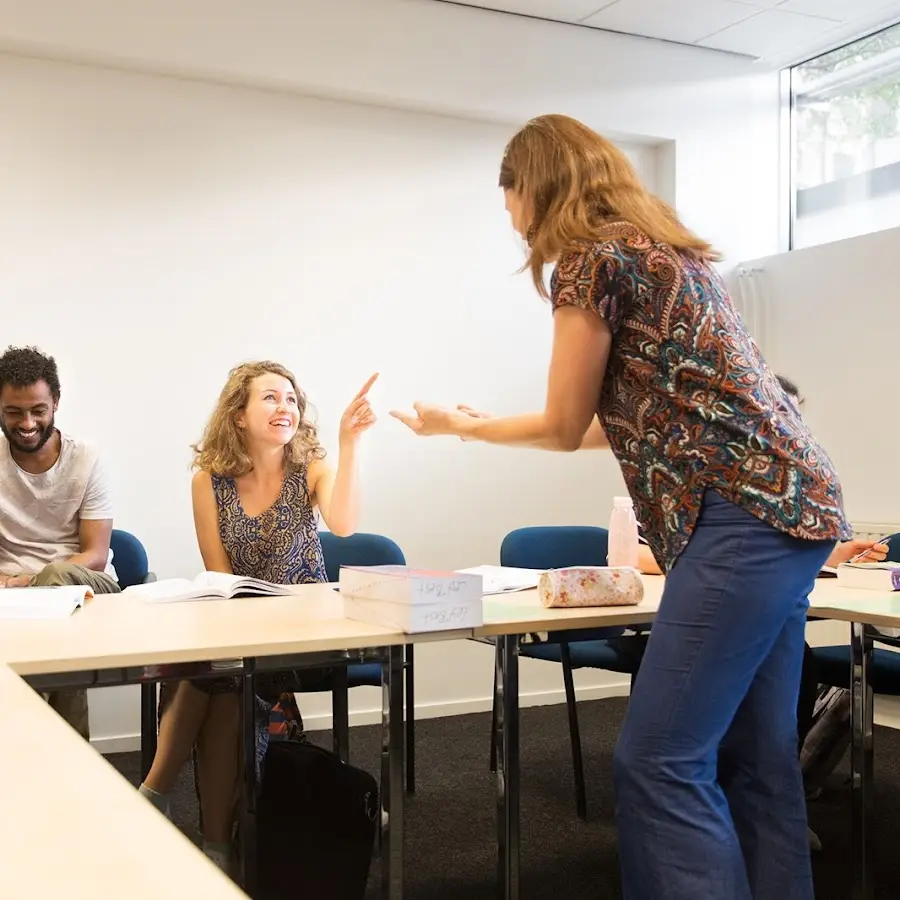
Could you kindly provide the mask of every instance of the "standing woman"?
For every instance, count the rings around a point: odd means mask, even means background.
[[[392,413],[419,435],[454,435],[465,439],[564,451],[609,445],[619,462],[646,539],[669,577],[613,760],[625,900],[813,900],[803,789],[798,763],[796,710],[809,591],[837,539],[850,536],[835,470],[749,337],[712,263],[719,258],[708,243],[688,230],[669,206],[645,189],[622,151],[581,123],[554,114],[531,120],[510,140],[499,174],[513,226],[528,242],[527,266],[539,293],[552,301],[554,338],[545,409],[540,413],[498,418],[416,403],[415,414]],[[542,275],[546,263],[556,263],[548,293]]]

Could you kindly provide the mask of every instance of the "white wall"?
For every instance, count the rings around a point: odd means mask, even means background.
[[[777,79],[723,55],[435,5],[385,3],[356,8],[339,43],[323,42],[337,58],[354,47],[360,55],[340,68],[317,56],[316,89],[335,95],[362,94],[402,105],[502,118],[506,124],[428,116],[304,99],[297,96],[13,57],[0,58],[0,250],[5,303],[3,341],[37,342],[58,356],[64,383],[61,425],[102,444],[111,462],[119,499],[118,524],[142,536],[160,575],[188,574],[199,566],[188,510],[188,443],[197,437],[230,364],[252,356],[271,356],[293,367],[318,408],[326,446],[331,447],[341,408],[371,370],[383,372],[376,400],[381,410],[422,397],[441,402],[464,401],[500,412],[533,408],[542,401],[549,341],[548,311],[514,271],[522,261],[495,187],[498,160],[515,120],[561,107],[609,130],[667,139],[661,159],[648,147],[629,147],[646,179],[674,197],[687,220],[736,259],[777,247]],[[391,534],[414,562],[446,567],[494,561],[504,532],[526,524],[603,523],[621,482],[613,461],[601,455],[555,456],[413,439],[385,418],[366,446],[364,529]],[[459,644],[421,648],[416,659],[420,715],[489,708],[491,655],[487,647]],[[81,18],[56,37],[84,41],[75,55],[100,59],[116,45],[120,61],[144,39],[142,66],[191,68],[173,58],[192,13],[167,22],[166,43],[151,47],[158,22],[117,34],[124,20],[109,8],[101,22],[82,7]],[[284,63],[284,81],[301,87],[302,47],[288,61],[271,18],[260,17],[251,30],[235,5],[219,4],[242,41],[232,47],[230,80],[272,80],[235,69],[268,26],[265,61]],[[137,729],[137,698],[128,690],[101,692],[92,698],[92,729],[109,746]],[[0,35],[19,27],[18,43],[40,44],[36,30],[64,23],[70,8],[38,2],[11,20],[0,2]],[[523,665],[525,702],[561,699],[561,681],[557,666]],[[403,13],[408,41],[380,49],[377,68],[356,29],[393,25]],[[625,689],[620,678],[581,672],[582,697]],[[438,26],[443,40],[467,49],[454,59],[420,50]],[[535,92],[521,54],[537,47],[546,89]],[[324,28],[348,3],[308,4],[303,7]],[[364,718],[378,703],[377,691],[354,691],[354,708]],[[308,720],[328,711],[327,697],[303,699]],[[208,67],[221,32],[193,48]],[[622,61],[642,63],[630,76]],[[103,37],[109,46],[84,48]],[[29,17],[39,7],[49,18]]]
[[[796,218],[793,231],[793,247],[801,249],[851,237],[859,236],[897,227],[900,222],[900,191],[872,198],[861,198],[856,202],[825,211]]]

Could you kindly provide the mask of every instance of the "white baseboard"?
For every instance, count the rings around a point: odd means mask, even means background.
[[[467,699],[416,705],[416,719],[427,719],[486,712],[490,712],[492,708],[492,697]],[[113,736],[92,737],[92,746],[103,754],[140,751],[140,733]],[[605,685],[577,689],[578,700],[599,700],[628,695],[630,682],[624,679]],[[520,708],[563,704],[565,700],[564,690],[553,690],[520,694]],[[381,720],[380,706],[350,711],[350,726],[378,724]],[[304,728],[309,731],[326,730],[332,728],[332,717],[328,713],[312,716],[304,716]]]

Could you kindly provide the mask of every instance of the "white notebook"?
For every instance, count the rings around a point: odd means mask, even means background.
[[[200,573],[195,579],[167,579],[134,586],[127,588],[123,593],[147,602],[174,602],[198,600],[230,599],[242,595],[267,596],[280,596],[296,593],[297,585],[279,585],[258,579],[208,571]]]
[[[837,569],[838,584],[852,589],[875,590],[887,592],[895,590],[894,581],[894,572],[900,572],[900,564],[886,560],[882,562],[858,562],[841,564]]]
[[[543,570],[486,565],[457,570],[462,573],[482,576],[483,582],[483,594],[488,595],[527,590],[536,588]]]
[[[0,589],[0,619],[56,619],[69,617],[94,595],[88,586],[59,586],[57,587],[38,587],[6,588]]]

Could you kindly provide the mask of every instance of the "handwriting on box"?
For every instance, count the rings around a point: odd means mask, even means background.
[[[466,621],[468,611],[468,607],[463,606],[452,607],[439,609],[427,612],[423,617],[424,624],[427,626],[433,626],[451,624],[457,624]]]
[[[465,580],[461,580],[422,581],[418,583],[418,593],[428,595],[440,599],[451,596],[468,587],[470,583]]]

